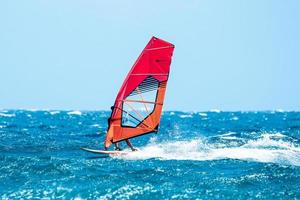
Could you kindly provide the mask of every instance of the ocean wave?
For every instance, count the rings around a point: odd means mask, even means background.
[[[143,186],[135,185],[126,185],[119,188],[112,192],[110,192],[104,195],[99,197],[99,200],[116,199],[129,199],[134,196],[143,194],[146,192],[156,192],[156,191],[152,185],[147,183]]]
[[[184,115],[179,115],[180,118],[190,118],[194,117],[190,114],[182,114]]]
[[[102,126],[99,124],[94,124],[90,126],[93,127],[100,128]]]
[[[157,158],[163,160],[186,160],[203,161],[227,159],[235,159],[249,161],[268,163],[275,163],[285,165],[291,165],[300,166],[300,148],[295,146],[293,143],[273,139],[271,134],[264,134],[262,137],[256,140],[250,140],[245,144],[238,147],[230,147],[230,146],[218,148],[218,144],[213,144],[209,143],[204,139],[195,139],[187,141],[177,141],[158,143],[159,144],[150,143],[136,152],[130,152],[125,155],[117,156],[117,158],[132,160]]]
[[[260,138],[255,140],[249,140],[245,145],[244,143],[243,147],[250,148],[263,149],[261,148],[270,149],[278,149],[295,150],[299,150],[299,148],[297,147],[292,143],[288,141],[282,140],[283,138],[288,137],[280,133],[271,134],[265,133],[267,134],[262,134]]]
[[[70,115],[82,115],[82,112],[80,111],[71,111],[66,114]]]
[[[13,114],[1,113],[0,112],[0,117],[15,117],[17,115]]]
[[[236,121],[240,119],[236,116],[233,117],[229,120],[231,120]]]
[[[238,140],[243,139],[236,136],[237,133],[233,132],[227,132],[229,133],[219,134],[221,135],[212,136],[212,138],[218,138],[226,140]]]
[[[222,110],[216,109],[211,109],[210,112],[220,113],[221,111]]]
[[[198,113],[200,116],[205,117],[207,116],[207,113],[200,113],[202,112]]]
[[[114,157],[102,156],[81,151],[78,147],[85,146],[97,149],[103,149],[103,142],[107,125],[107,118],[111,115],[110,111],[82,111],[82,116],[66,114],[77,110],[63,110],[58,114],[59,110],[40,111],[35,113],[24,110],[9,110],[0,112],[4,114],[15,114],[16,117],[0,117],[0,150],[1,154],[0,175],[1,185],[0,199],[115,199],[181,199],[185,198],[194,199],[198,197],[205,199],[253,199],[257,198],[274,199],[295,198],[299,192],[298,184],[300,164],[300,112],[288,112],[272,114],[268,111],[258,112],[227,112],[215,113],[201,111],[208,116],[202,116],[197,112],[165,112],[160,125],[159,134],[150,134],[132,139],[132,143],[141,150],[136,153],[125,147],[125,141],[120,144],[129,153],[125,156]],[[179,115],[190,115],[194,118],[181,119]],[[239,121],[230,121],[235,116],[239,117]],[[33,115],[30,119],[27,114]],[[263,120],[267,117],[268,121]]]
[[[234,136],[224,136],[219,138],[222,138],[220,139],[229,140],[235,140],[240,139],[238,137]]]
[[[61,112],[59,111],[50,111],[49,113],[52,115],[59,114]]]
[[[226,136],[235,135],[237,133],[233,132],[227,132],[229,133],[220,134],[222,135],[217,135],[217,137],[221,137]]]
[[[67,196],[67,194],[71,193],[72,189],[70,188],[66,188],[59,186],[55,189],[49,189],[39,188],[31,189],[31,188],[19,190],[20,191],[10,192],[4,193],[1,197],[1,199],[31,199],[34,197],[38,197],[42,196],[44,200],[45,199],[50,199],[54,197],[53,193],[54,195],[55,193],[55,198],[61,198]]]

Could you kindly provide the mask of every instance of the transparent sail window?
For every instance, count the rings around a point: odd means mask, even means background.
[[[133,91],[131,93],[123,102],[122,122],[122,126],[136,127],[138,125],[144,121],[153,111],[155,107],[155,105],[157,94],[157,90],[159,86],[159,81],[154,78],[150,76],[147,78]]]

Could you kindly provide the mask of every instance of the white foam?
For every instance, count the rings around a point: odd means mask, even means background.
[[[99,200],[116,199],[131,199],[132,196],[137,195],[141,195],[147,192],[152,191],[150,192],[155,192],[156,190],[153,186],[149,184],[145,184],[144,186],[140,186],[134,185],[128,184],[130,185],[125,185],[113,191],[109,192],[106,194],[98,198]]]
[[[236,121],[240,119],[236,116],[235,116],[230,119],[234,121]]]
[[[288,142],[272,140],[272,138],[266,139],[266,135],[256,141],[251,140],[244,145],[237,147],[224,147],[220,148],[217,144],[208,144],[205,140],[197,139],[186,141],[179,141],[160,143],[159,144],[151,143],[140,149],[140,151],[130,153],[120,156],[116,158],[133,160],[142,159],[140,160],[155,158],[163,160],[186,160],[205,161],[209,160],[232,159],[236,159],[250,161],[269,163],[274,163],[300,166],[300,148]],[[226,139],[237,139],[232,137]]]
[[[234,136],[224,136],[219,138],[222,138],[220,139],[231,140],[237,140],[238,138]]]
[[[0,113],[0,116],[5,117],[15,117],[17,115],[13,114]]]
[[[50,111],[51,116],[52,115],[55,115],[60,113],[60,111]]]
[[[52,199],[50,198],[54,196],[51,195],[55,193],[56,192],[52,189],[47,190],[41,189],[21,189],[23,190],[19,190],[5,194],[4,194],[1,196],[0,197],[2,199],[33,199],[31,198],[38,199],[33,197],[38,197],[43,196],[43,199]],[[65,191],[61,196],[57,196],[61,198],[62,197],[67,193]]]
[[[207,113],[199,113],[200,116],[206,117],[207,115]]]
[[[237,134],[234,132],[227,132],[229,133],[225,133],[217,136],[218,137],[227,136]]]
[[[287,136],[281,133],[277,132],[278,133],[274,133],[270,134],[266,133],[262,135],[263,137],[266,136],[274,137],[279,138],[283,138],[287,137]]]
[[[182,114],[184,115],[179,115],[180,118],[190,118],[194,117],[190,114]]]
[[[287,137],[279,133],[273,134],[266,134],[268,133],[264,134],[259,139],[255,140],[251,140],[246,143],[243,147],[252,148],[256,148],[260,149],[264,148],[273,149],[280,149],[293,150],[297,150],[300,148],[295,147],[292,143],[285,141],[282,140],[282,138]]]
[[[220,113],[221,111],[222,110],[216,109],[211,109],[210,112]]]
[[[226,140],[238,140],[242,138],[239,138],[233,135],[237,134],[234,132],[227,132],[229,133],[220,134],[222,135],[213,136],[211,137],[215,137]]]
[[[98,124],[94,124],[90,126],[99,128],[102,127]]]
[[[30,111],[30,112],[36,112],[36,111],[39,111],[39,109],[36,108],[31,108],[31,109],[24,109],[24,110]],[[41,110],[41,109],[40,110]]]
[[[70,115],[81,115],[83,114],[79,111],[71,111],[66,114]]]

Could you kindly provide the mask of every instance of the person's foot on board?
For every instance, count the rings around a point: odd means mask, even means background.
[[[115,150],[117,151],[121,151],[123,150],[119,147],[115,147]]]

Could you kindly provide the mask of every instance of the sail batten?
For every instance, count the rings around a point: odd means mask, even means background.
[[[169,75],[171,61],[174,48],[174,45],[170,43],[154,37],[152,37],[132,67],[124,81],[117,95],[112,111],[110,119],[108,121],[109,125],[107,135],[106,134],[105,146],[109,147],[110,144],[131,138],[140,136],[149,133],[157,131],[160,121],[167,83]]]

